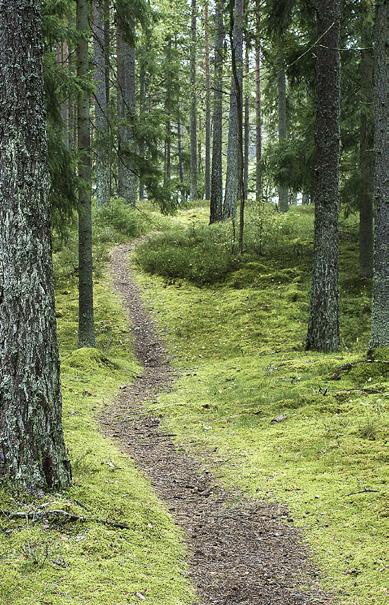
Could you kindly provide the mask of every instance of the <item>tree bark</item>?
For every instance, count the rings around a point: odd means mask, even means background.
[[[140,64],[139,81],[139,115],[141,120],[146,120],[146,108],[147,86],[147,77],[145,61],[144,56]],[[142,137],[139,142],[139,154],[143,161],[144,160],[146,151],[146,140]],[[139,199],[144,201],[145,195],[145,188],[144,181],[141,174],[140,176],[139,183]]]
[[[317,4],[318,37],[322,39],[316,50],[317,58],[317,95],[315,145],[316,156],[315,163],[315,239],[310,314],[307,339],[307,349],[328,352],[337,350],[339,346],[339,313],[338,268],[339,247],[338,240],[339,190],[340,133],[339,125],[340,103],[340,56],[339,51],[341,0],[320,0]]]
[[[67,149],[71,148],[70,147],[70,116],[69,99],[61,99],[60,108],[61,118],[62,122],[63,136],[63,141]],[[57,61],[60,66],[64,69],[69,68],[69,48],[66,40],[58,45],[57,50]]]
[[[389,161],[388,94],[389,58],[388,46],[389,34],[389,0],[378,0],[376,4],[375,33],[375,76],[374,101],[375,123],[375,185],[374,189],[375,203],[374,261],[373,285],[371,349],[384,346],[389,346],[389,191],[388,165]]]
[[[71,482],[70,466],[64,443],[61,418],[62,409],[55,313],[48,195],[47,144],[43,92],[42,56],[43,52],[40,4],[32,0],[1,0],[0,6],[0,293],[0,477],[14,480],[32,492],[66,488]]]
[[[208,0],[206,0],[204,8],[204,24],[205,46],[205,83],[206,93],[205,102],[205,199],[210,201],[211,181],[211,116],[210,93],[210,59],[209,36],[209,11]]]
[[[190,125],[190,198],[192,201],[198,199],[198,164],[197,155],[198,151],[197,146],[197,71],[196,67],[197,57],[197,0],[191,0],[191,39],[190,62],[190,74],[191,96]]]
[[[286,85],[286,74],[283,66],[281,66],[278,75],[278,131],[279,141],[282,142],[286,141],[288,136],[287,121],[287,108]],[[288,187],[280,184],[278,188],[279,208],[280,212],[288,212]]]
[[[91,186],[91,148],[90,125],[90,104],[89,93],[85,85],[78,95],[78,140],[79,158],[78,171],[82,184],[79,190],[79,207],[78,211],[79,225],[79,347],[95,347],[93,297],[93,273],[92,240]],[[89,5],[88,0],[77,0],[77,29],[79,36],[77,48],[77,75],[81,82],[85,82],[88,78],[89,66],[88,47],[89,25]]]
[[[230,102],[229,130],[228,139],[227,164],[226,185],[223,212],[223,219],[233,218],[236,214],[236,206],[242,195],[240,177],[242,167],[240,163],[239,142],[239,138],[241,134],[239,131],[239,123],[242,123],[242,115],[238,114],[243,109],[238,107],[238,94],[237,85],[242,92],[243,76],[243,24],[244,4],[243,0],[235,0],[234,13],[233,21],[234,21],[233,35],[234,47],[231,51],[234,53],[237,75],[237,79],[232,75]]]
[[[129,41],[129,33],[125,31],[125,22],[124,15],[118,14],[117,45],[117,68],[118,90],[118,115],[119,121],[118,144],[118,193],[129,205],[136,206],[138,191],[138,179],[135,170],[134,156],[136,152],[136,146],[134,128],[135,115],[136,111],[135,68],[136,53],[133,44],[133,40]]]
[[[244,199],[247,200],[248,198],[249,174],[249,155],[250,133],[250,100],[248,76],[249,76],[249,48],[246,41],[245,48],[245,70],[246,74],[245,85],[244,112],[244,192]]]
[[[106,80],[109,75],[109,67],[107,70],[107,62],[109,65],[109,48],[106,48],[106,0],[93,0],[93,22],[94,56],[95,100],[96,143],[96,159],[95,170],[96,192],[96,202],[98,207],[100,207],[108,202],[111,196],[111,173],[110,158],[111,154],[110,143],[110,131],[108,113],[108,99],[109,84]]]
[[[374,126],[372,113],[374,81],[373,72],[374,62],[372,50],[364,47],[361,52],[360,71],[360,92],[361,96],[360,105],[360,138],[359,161],[359,172],[360,180],[358,190],[358,201],[360,217],[359,226],[359,257],[361,274],[366,277],[371,277],[373,272],[373,214],[374,168]],[[366,47],[372,43],[371,36],[363,36],[361,46]]]
[[[222,220],[223,202],[223,167],[222,163],[223,133],[223,71],[224,49],[224,39],[225,35],[223,14],[224,4],[224,0],[216,0],[215,7],[215,21],[214,78],[213,113],[213,131],[212,154],[211,197],[210,195],[210,224]]]
[[[261,15],[260,0],[256,0],[256,31],[255,44],[256,88],[256,100],[255,104],[256,112],[256,200],[259,201],[262,199],[262,110],[261,87]]]

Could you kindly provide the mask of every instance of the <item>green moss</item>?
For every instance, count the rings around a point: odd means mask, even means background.
[[[33,499],[4,485],[0,492],[1,510],[60,509],[93,519],[85,523],[63,523],[59,520],[48,523],[31,524],[22,519],[17,521],[1,518],[0,555],[3,564],[0,586],[0,605],[121,605],[139,602],[136,593],[144,594],[148,603],[156,605],[182,605],[191,603],[194,597],[188,580],[182,538],[167,512],[157,499],[149,483],[127,455],[121,454],[115,445],[99,433],[95,418],[103,406],[109,405],[120,385],[131,382],[140,369],[134,359],[124,310],[119,302],[110,292],[110,286],[104,279],[95,285],[97,349],[75,350],[77,335],[77,290],[71,286],[58,292],[57,303],[61,349],[65,431],[73,468],[73,487],[64,495],[53,494],[39,500]],[[97,522],[95,518],[119,521],[128,524],[129,529],[116,529]]]
[[[196,449],[198,457],[209,451],[216,451],[214,471],[227,486],[239,486],[251,496],[287,503],[296,524],[301,527],[324,574],[323,585],[331,590],[336,589],[341,605],[382,605],[386,601],[384,580],[385,442],[385,392],[389,386],[385,363],[370,364],[364,359],[369,340],[368,291],[366,283],[353,287],[351,292],[342,286],[342,338],[348,349],[335,354],[304,353],[303,344],[306,332],[309,292],[307,254],[300,254],[300,242],[292,255],[290,237],[274,234],[279,242],[278,258],[273,254],[265,254],[257,265],[247,264],[232,274],[222,286],[199,289],[186,282],[169,285],[162,279],[138,271],[138,279],[166,335],[168,345],[181,374],[173,391],[160,397],[152,409],[165,417],[166,429],[174,433],[184,447]],[[281,217],[283,229],[292,233],[312,233],[312,213],[295,211],[286,218]],[[342,256],[341,284],[358,269],[355,251]],[[351,364],[351,372],[341,372],[339,381],[331,379],[345,364]],[[259,287],[262,274],[274,276]],[[279,414],[287,417],[284,422],[271,423]],[[203,460],[204,468],[212,466],[206,453]],[[187,213],[179,214],[180,225],[184,226]]]

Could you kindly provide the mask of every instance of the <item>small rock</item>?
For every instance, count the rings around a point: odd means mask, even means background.
[[[287,419],[287,415],[278,415],[278,416],[272,419],[271,422],[273,424],[282,422],[286,420]]]

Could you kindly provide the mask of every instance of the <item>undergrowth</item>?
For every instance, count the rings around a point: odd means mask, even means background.
[[[121,454],[115,445],[99,433],[96,419],[103,407],[108,406],[121,385],[130,383],[141,370],[134,359],[132,343],[129,337],[126,314],[103,274],[105,261],[112,242],[123,241],[147,230],[149,222],[115,201],[112,208],[116,218],[109,217],[110,207],[100,213],[95,233],[96,249],[100,246],[100,255],[96,255],[95,310],[96,317],[97,349],[77,349],[77,304],[75,238],[71,236],[64,248],[55,254],[57,293],[57,312],[61,355],[65,434],[73,469],[73,487],[64,494],[51,494],[37,500],[3,483],[0,492],[0,560],[1,564],[0,605],[133,605],[143,601],[156,605],[184,605],[192,602],[192,590],[187,575],[183,542],[169,515],[157,499],[149,483],[126,454]],[[47,518],[35,523],[25,518],[10,519],[5,512],[49,511],[59,509],[85,519],[71,522],[58,517]],[[107,525],[106,520],[128,526],[125,530]]]
[[[388,383],[388,351],[380,351],[373,363],[366,360],[370,326],[370,282],[358,277],[356,220],[353,216],[341,222],[341,248],[342,350],[335,354],[305,353],[304,348],[307,321],[313,226],[312,209],[293,209],[287,216],[273,215],[274,230],[268,223],[266,241],[255,247],[255,229],[249,230],[246,255],[228,266],[223,278],[212,279],[212,267],[218,264],[221,242],[227,241],[229,225],[214,228],[205,226],[206,210],[192,208],[173,219],[171,232],[144,244],[138,255],[138,279],[166,335],[167,345],[181,374],[172,392],[161,396],[152,409],[164,416],[167,430],[176,434],[181,445],[195,448],[205,467],[213,470],[227,486],[239,486],[252,497],[287,503],[296,525],[302,527],[323,575],[323,586],[334,591],[341,605],[382,605],[385,601],[385,436]],[[167,259],[157,253],[167,243],[170,250]],[[210,275],[212,286],[204,287],[203,275]],[[197,267],[185,278],[188,263]],[[205,243],[209,232],[217,243]],[[230,261],[235,256],[224,247]],[[213,452],[214,465],[210,461],[209,452]]]

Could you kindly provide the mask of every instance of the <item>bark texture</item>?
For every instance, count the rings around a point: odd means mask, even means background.
[[[286,84],[286,73],[282,65],[278,74],[278,78],[277,82],[278,86],[278,134],[280,142],[286,141],[288,136],[287,119],[287,107]],[[288,187],[281,185],[278,187],[279,209],[282,212],[288,212]]]
[[[239,147],[239,123],[242,123],[242,116],[238,114],[242,107],[238,108],[238,95],[237,82],[241,92],[242,91],[243,79],[243,36],[244,4],[243,0],[235,0],[234,11],[234,16],[233,39],[234,47],[233,51],[235,58],[237,77],[232,76],[230,103],[229,130],[228,137],[227,164],[226,185],[223,212],[223,218],[226,219],[234,217],[236,213],[236,207],[240,198],[241,190],[241,169]]]
[[[197,71],[196,67],[197,57],[197,0],[191,0],[191,40],[190,63],[191,106],[190,115],[190,199],[195,201],[198,197],[198,174],[197,143]]]
[[[53,275],[52,271],[48,193],[47,147],[43,94],[41,18],[39,3],[32,0],[0,0],[0,453],[0,477],[15,480],[32,492],[68,487],[71,479],[70,467],[64,443],[61,420],[62,407],[54,303]]]
[[[215,44],[214,67],[214,84],[213,107],[213,126],[212,159],[211,191],[210,202],[210,224],[222,220],[223,200],[223,168],[222,164],[223,130],[223,69],[224,47],[224,35],[225,37],[223,14],[224,3],[223,0],[217,0],[215,4]]]
[[[136,174],[134,158],[136,151],[136,145],[134,127],[136,108],[135,66],[136,52],[132,41],[130,44],[128,34],[125,30],[124,19],[119,13],[118,18],[117,45],[117,68],[118,90],[118,115],[119,121],[118,144],[118,194],[129,204],[135,206],[137,201],[138,191],[138,179]]]
[[[260,0],[256,0],[256,24],[255,47],[256,91],[255,109],[256,119],[256,200],[259,201],[262,199],[262,115],[261,80],[261,13]]]
[[[93,274],[92,241],[91,185],[91,175],[92,171],[91,162],[90,109],[89,91],[85,87],[79,92],[78,103],[78,133],[79,165],[78,170],[82,185],[79,190],[79,208],[78,212],[79,218],[79,347],[95,347],[93,296]],[[88,77],[89,69],[88,44],[89,24],[89,5],[88,0],[77,0],[77,29],[80,35],[77,47],[77,74],[81,81],[85,81]]]
[[[248,200],[249,176],[249,156],[250,134],[250,104],[249,75],[249,48],[246,41],[245,48],[245,70],[246,76],[245,85],[244,108],[244,199]]]
[[[107,49],[106,24],[107,13],[106,8],[106,0],[93,0],[93,22],[94,56],[95,100],[96,140],[96,151],[95,177],[96,183],[96,203],[99,208],[110,200],[111,194],[110,131],[108,114],[109,94],[109,40]]]
[[[375,92],[374,99],[375,121],[375,210],[374,259],[371,349],[382,346],[389,346],[389,182],[388,167],[389,163],[388,92],[389,60],[389,0],[379,0],[376,5],[375,34]]]
[[[210,200],[211,180],[211,117],[210,94],[210,59],[209,36],[209,13],[208,0],[206,0],[204,8],[204,24],[205,46],[205,88],[206,86],[205,97],[205,199]]]
[[[316,150],[315,169],[315,238],[310,313],[307,341],[307,350],[336,351],[339,345],[339,313],[338,268],[339,247],[338,240],[340,135],[339,126],[340,100],[340,69],[339,40],[341,0],[321,0],[315,4],[317,8],[318,35],[322,43],[316,47],[317,61],[317,99],[315,143]]]

